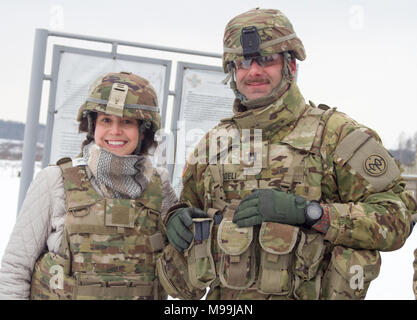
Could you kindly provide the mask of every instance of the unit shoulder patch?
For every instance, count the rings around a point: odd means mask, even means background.
[[[342,166],[346,163],[357,173],[370,183],[374,187],[377,192],[381,191],[395,179],[400,175],[400,170],[395,161],[390,155],[387,150],[373,138],[369,135],[362,131],[357,130],[345,137],[335,150],[334,158],[337,163]]]

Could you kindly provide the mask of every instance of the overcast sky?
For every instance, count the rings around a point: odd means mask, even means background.
[[[405,136],[412,136],[417,130],[417,93],[415,76],[417,72],[417,1],[413,0],[332,0],[217,1],[188,1],[184,0],[168,1],[155,0],[149,1],[133,1],[123,0],[115,1],[95,0],[49,1],[18,0],[0,2],[0,17],[2,48],[0,55],[0,95],[1,99],[0,118],[25,122],[26,116],[35,28],[44,28],[64,32],[119,39],[150,44],[221,53],[224,27],[232,17],[256,6],[281,9],[291,20],[298,35],[304,43],[308,58],[299,64],[300,68],[298,82],[305,99],[335,107],[362,123],[376,130],[382,138],[385,145],[390,148],[396,147],[398,137],[403,131]],[[49,75],[52,43],[67,43],[53,37],[49,42],[45,73]],[[45,80],[43,105],[40,118],[41,123],[46,123],[46,103],[48,84]],[[220,65],[220,59],[208,63]]]

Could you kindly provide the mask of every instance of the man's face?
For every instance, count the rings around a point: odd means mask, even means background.
[[[271,65],[262,67],[255,61],[253,61],[249,69],[236,67],[236,79],[237,89],[249,100],[264,97],[271,93],[271,91],[277,87],[281,81],[282,77],[283,60],[283,56],[279,55],[276,63]]]

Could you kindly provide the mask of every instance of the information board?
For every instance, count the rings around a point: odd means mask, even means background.
[[[172,171],[172,184],[178,196],[182,188],[182,172],[188,156],[190,152],[192,152],[199,141],[208,131],[219,123],[220,119],[226,118],[231,116],[233,103],[235,97],[233,92],[228,85],[224,85],[222,82],[225,76],[221,68],[185,63],[179,63],[177,71],[177,86],[176,91],[180,97],[175,102],[171,126],[171,130],[175,133],[175,161]]]

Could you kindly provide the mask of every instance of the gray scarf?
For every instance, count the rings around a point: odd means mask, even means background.
[[[105,197],[114,198],[126,198],[137,199],[146,188],[151,178],[152,172],[152,165],[148,157],[144,155],[134,155],[118,156],[98,146],[93,141],[83,148],[83,158],[95,178],[97,183]]]

